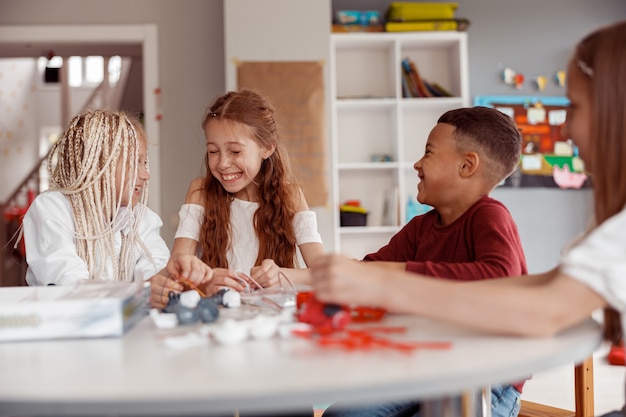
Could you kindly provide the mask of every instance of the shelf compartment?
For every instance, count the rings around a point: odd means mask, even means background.
[[[421,78],[430,83],[436,83],[457,97],[465,96],[467,92],[467,84],[465,63],[465,34],[461,32],[452,32],[435,36],[429,32],[422,37],[413,37],[405,39],[399,38],[401,59],[408,57],[415,63]],[[401,63],[397,62],[397,72],[401,74]]]
[[[389,197],[389,190],[395,190],[398,186],[398,179],[397,170],[351,170],[349,171],[342,171],[339,181],[338,195],[339,199],[339,204],[349,200],[359,200],[361,204],[368,212],[367,221],[366,226],[394,226],[390,224],[385,224],[385,207],[386,201]]]
[[[386,155],[390,157],[391,161],[397,161],[398,153],[396,136],[397,124],[395,107],[386,106],[368,107],[358,109],[353,108],[337,110],[336,124],[337,128],[337,151],[338,163],[360,163],[371,162],[373,157]]]
[[[395,44],[393,40],[383,36],[379,38],[364,37],[360,34],[344,34],[331,36],[335,46],[334,51],[336,83],[336,98],[392,98],[396,97],[395,80],[396,82],[394,67],[390,64],[394,62]]]

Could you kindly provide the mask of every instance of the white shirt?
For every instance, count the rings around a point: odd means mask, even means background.
[[[255,264],[259,249],[259,242],[253,224],[253,217],[259,203],[233,199],[231,206],[230,220],[231,234],[231,250],[227,252],[228,269],[242,271],[248,273]],[[196,204],[183,204],[179,212],[179,224],[174,238],[188,238],[199,242],[200,230],[204,217],[204,207]],[[307,243],[322,243],[321,236],[317,230],[316,214],[312,211],[302,211],[295,214],[293,221],[293,226],[296,237],[297,246]]]
[[[32,203],[23,219],[23,228],[28,268],[26,280],[29,285],[46,285],[50,284],[63,285],[71,284],[90,277],[86,262],[77,254],[74,235],[75,229],[73,214],[68,198],[58,191],[49,191],[38,195]],[[160,235],[162,224],[160,217],[147,207],[143,207],[143,214],[138,226],[138,235],[150,252],[150,258],[136,243],[134,253],[135,259],[134,279],[149,279],[166,265],[170,255],[168,247]],[[115,250],[119,253],[121,249],[121,234],[127,232],[129,226],[134,220],[131,212],[123,208],[116,218],[116,229],[121,232],[114,235]],[[108,268],[109,275],[113,269]],[[107,279],[114,280],[111,275]]]
[[[613,307],[623,314],[626,314],[626,208],[592,230],[576,244],[565,250],[561,257],[561,268],[562,272],[586,284],[599,294]]]
[[[575,279],[587,285],[600,295],[614,308],[620,313],[623,333],[626,336],[626,207],[621,212],[608,219],[592,230],[576,244],[568,248],[561,257],[560,267],[562,272]]]

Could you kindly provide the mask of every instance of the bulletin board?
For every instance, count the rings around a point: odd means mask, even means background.
[[[474,105],[479,106],[493,107],[512,117],[515,121],[522,134],[522,153],[519,165],[515,172],[504,181],[503,186],[516,187],[549,187],[577,189],[590,187],[590,180],[585,170],[583,161],[578,155],[578,150],[574,143],[570,140],[563,138],[561,133],[566,117],[566,111],[570,102],[564,97],[514,96],[475,96]]]
[[[275,109],[280,138],[286,146],[295,176],[304,193],[309,206],[323,206],[327,203],[328,191],[325,173],[326,166],[325,99],[323,75],[323,62],[314,62],[240,62],[237,66],[237,80],[238,88],[246,88],[255,90],[269,98]]]

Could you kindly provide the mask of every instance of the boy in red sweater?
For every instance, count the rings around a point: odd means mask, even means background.
[[[484,107],[453,109],[443,114],[429,134],[424,156],[413,165],[419,176],[417,200],[434,208],[428,213],[415,217],[391,238],[390,242],[376,252],[365,256],[364,261],[373,261],[382,266],[447,279],[466,281],[527,274],[527,268],[524,254],[516,225],[506,207],[489,196],[490,192],[513,172],[520,159],[521,147],[521,136],[513,120],[508,116],[495,109]],[[344,408],[335,404],[325,411],[324,417],[378,416],[383,417],[415,416],[420,410],[420,401],[392,402],[359,407]],[[492,417],[516,417],[519,411],[523,382],[512,385],[492,384]]]

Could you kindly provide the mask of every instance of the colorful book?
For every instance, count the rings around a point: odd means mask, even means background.
[[[410,98],[446,97],[453,97],[454,95],[446,89],[442,87],[436,82],[429,82],[421,77],[417,68],[417,66],[410,58],[406,57],[401,62],[401,77],[403,97]]]
[[[459,19],[422,20],[389,21],[385,25],[385,31],[390,32],[424,31],[466,31],[470,25],[470,21],[464,17]]]
[[[412,74],[412,70],[410,64],[410,59],[406,58],[402,60],[402,66],[403,82],[405,82],[410,93],[409,97],[421,97],[417,84],[415,83],[415,79]]]
[[[419,31],[456,31],[458,27],[456,20],[438,20],[434,21],[412,21],[396,22],[390,21],[385,24],[385,30],[388,32],[396,32]]]
[[[446,97],[454,97],[454,95],[449,91],[437,83],[432,81],[431,86],[440,92],[441,96]]]
[[[412,60],[408,59],[409,65],[411,70],[411,74],[417,87],[417,89],[421,97],[433,97],[432,93],[426,88],[418,71],[416,64]]]

